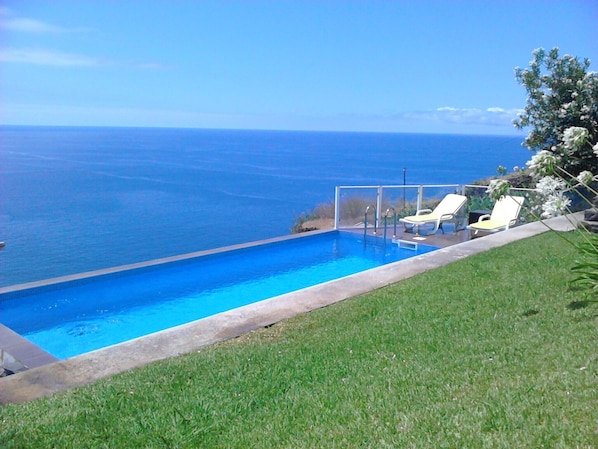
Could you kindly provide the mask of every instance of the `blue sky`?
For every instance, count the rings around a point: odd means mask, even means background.
[[[559,47],[563,53],[592,59],[592,70],[598,70],[598,2],[594,0],[397,1],[355,0],[285,1],[229,0],[211,1],[3,0],[0,7],[0,124],[96,126],[142,126],[494,134],[517,134],[510,122],[525,104],[526,93],[514,78],[514,67],[527,67],[535,48]]]

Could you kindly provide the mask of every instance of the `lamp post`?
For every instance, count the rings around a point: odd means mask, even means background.
[[[406,207],[406,168],[405,166],[403,169],[403,187],[404,185],[403,192],[403,208],[405,211]]]

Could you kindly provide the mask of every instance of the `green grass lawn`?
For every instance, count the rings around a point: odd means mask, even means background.
[[[44,399],[0,408],[0,441],[3,448],[384,448],[598,448],[598,396],[597,305],[588,302],[588,293],[566,287],[576,252],[551,232],[459,261],[388,287],[295,318],[188,355],[161,362]]]

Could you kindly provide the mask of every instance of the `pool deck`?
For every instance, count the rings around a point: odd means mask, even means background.
[[[32,343],[4,325],[0,324],[0,358],[1,366],[13,372],[19,372],[53,363],[59,360],[58,359]]]
[[[428,253],[332,281],[272,298],[139,338],[64,360],[58,360],[4,326],[0,325],[0,349],[11,355],[11,361],[16,363],[16,373],[0,379],[0,404],[25,402],[60,391],[92,383],[97,380],[160,360],[196,351],[202,347],[239,336],[250,331],[273,324],[296,315],[320,308],[397,282],[415,275],[494,248],[548,231],[548,227],[539,221],[483,237],[470,240],[469,231],[448,232],[427,236],[418,236],[400,231],[396,238],[441,247],[438,251]],[[580,219],[578,215],[572,218],[560,217],[545,221],[552,229],[562,231],[572,230]]]

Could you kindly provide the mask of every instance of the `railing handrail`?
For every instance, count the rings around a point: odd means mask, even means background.
[[[517,190],[533,192],[538,192],[541,190],[534,188],[512,187],[510,187],[510,190]],[[479,185],[467,184],[462,187],[479,188],[487,188],[490,186],[486,185]]]
[[[461,184],[415,184],[403,185],[392,184],[388,185],[341,185],[336,188],[343,189],[367,189],[390,188],[408,188],[431,187],[435,188],[444,187],[448,187],[461,186]]]

